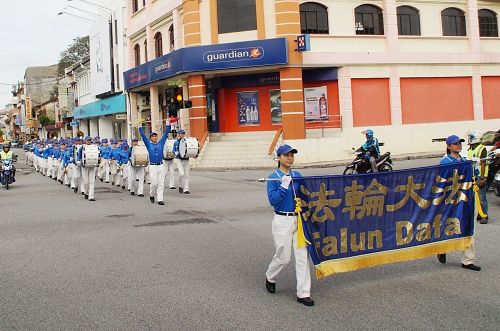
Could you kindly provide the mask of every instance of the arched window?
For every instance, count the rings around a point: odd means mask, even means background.
[[[161,57],[163,54],[162,38],[162,34],[159,32],[157,32],[154,37],[155,43],[155,54],[156,58]]]
[[[141,65],[140,64],[140,48],[139,44],[136,44],[134,47],[134,54],[135,66]]]
[[[382,11],[379,7],[372,5],[361,5],[355,8],[355,24],[356,34],[361,35],[383,35],[384,33],[383,16]]]
[[[496,13],[490,10],[486,9],[482,9],[478,11],[479,19],[479,29],[481,37],[498,37],[498,28],[497,17]]]
[[[147,42],[147,38],[144,42],[144,46],[145,58],[145,62],[148,62],[148,51]]]
[[[419,12],[416,8],[409,6],[398,6],[397,9],[398,31],[398,35],[421,35],[420,28]]]
[[[312,2],[307,2],[300,5],[300,11],[301,33],[306,34],[329,34],[328,15],[327,8],[323,5]]]
[[[441,13],[442,18],[442,22],[443,36],[466,36],[466,29],[465,16],[463,11],[457,8],[445,8]]]
[[[174,30],[173,23],[169,28],[168,32],[169,32],[170,51],[171,53],[174,50],[175,46],[174,34]]]

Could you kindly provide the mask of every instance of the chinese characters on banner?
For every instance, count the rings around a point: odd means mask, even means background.
[[[258,97],[258,91],[253,91],[249,92],[237,92],[238,116],[238,121],[239,125],[256,125],[260,122],[259,118]]]
[[[472,167],[469,161],[455,164],[372,174],[343,176],[307,177],[294,179],[295,191],[301,203],[304,232],[307,240],[311,243],[308,248],[312,260],[316,268],[316,276],[320,278],[336,273],[350,271],[382,264],[411,260],[456,250],[463,250],[471,245],[474,222],[474,199],[472,185]]]
[[[282,118],[281,97],[281,91],[279,90],[269,90],[270,100],[271,122],[273,124],[281,124],[282,122]]]
[[[320,87],[304,88],[305,121],[324,121],[328,120],[328,109],[327,88],[325,85]]]

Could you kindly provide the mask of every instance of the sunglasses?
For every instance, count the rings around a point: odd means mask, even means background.
[[[462,142],[456,142],[458,143],[453,143],[450,145],[456,145],[454,146],[462,145]]]

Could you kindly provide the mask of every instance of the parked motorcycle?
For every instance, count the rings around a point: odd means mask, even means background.
[[[5,186],[6,190],[8,190],[10,185],[14,182],[13,164],[13,160],[8,159],[10,160],[2,160],[0,174],[0,181],[3,186]]]
[[[343,173],[345,175],[351,174],[366,173],[371,172],[372,170],[370,162],[365,156],[367,151],[361,147],[354,151],[356,158],[348,165],[346,167]],[[390,152],[387,152],[379,157],[376,161],[377,168],[379,172],[385,172],[393,170],[392,165],[392,161],[390,157]]]

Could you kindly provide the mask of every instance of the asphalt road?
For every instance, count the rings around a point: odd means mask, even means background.
[[[256,182],[256,178],[268,176],[266,170],[245,171],[191,172],[191,195],[182,195],[173,190],[165,190],[165,207],[150,203],[148,197],[141,198],[99,182],[96,189],[96,202],[88,202],[80,195],[24,166],[19,161],[17,181],[10,190],[0,189],[0,330],[232,330],[236,329],[395,330],[498,330],[500,325],[500,199],[490,193],[490,224],[476,226],[476,250],[482,272],[474,272],[460,268],[459,253],[448,254],[448,264],[442,265],[434,258],[381,266],[333,276],[319,281],[313,279],[312,294],[317,306],[310,308],[295,302],[295,279],[293,265],[289,266],[278,281],[276,294],[267,293],[264,286],[266,269],[274,252],[271,230],[272,211],[267,203],[265,184]],[[396,168],[437,164],[437,159],[397,161]],[[311,168],[300,170],[305,175],[341,173],[342,169],[338,168]]]

